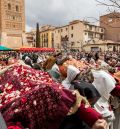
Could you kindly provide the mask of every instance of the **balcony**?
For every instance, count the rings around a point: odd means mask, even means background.
[[[85,30],[83,31],[96,33],[103,34],[104,34],[104,29],[99,27],[85,27]]]

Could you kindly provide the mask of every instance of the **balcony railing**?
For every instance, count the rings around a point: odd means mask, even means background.
[[[104,33],[104,29],[103,32],[100,28],[99,30],[97,29],[92,29],[92,30],[87,28],[83,31],[87,31],[97,33]]]

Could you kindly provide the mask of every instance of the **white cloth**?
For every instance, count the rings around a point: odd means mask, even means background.
[[[79,69],[78,69],[75,67],[71,65],[69,65],[67,71],[67,77],[62,83],[63,87],[67,89],[70,89],[71,85],[71,83],[80,72]]]
[[[101,60],[98,61],[101,63],[101,67],[105,67],[109,66],[105,61]]]
[[[27,56],[26,55],[25,60],[32,60]]]
[[[20,60],[21,58],[21,61],[23,56],[21,52],[20,54]]]
[[[106,62],[102,61],[101,60],[101,65],[102,67],[106,67],[109,66]]]
[[[115,120],[115,116],[113,111],[111,110],[109,110],[110,104],[109,106],[108,100],[103,97],[101,97],[96,103],[94,106],[95,110],[100,113],[103,117],[104,118],[107,120],[108,124],[107,129],[113,129],[113,121]]]
[[[110,106],[108,101],[110,96],[110,93],[115,87],[116,82],[114,78],[106,72],[102,70],[97,71],[93,70],[92,71],[93,74],[94,80],[93,84],[98,91],[100,93],[101,97],[96,103],[94,106],[94,107],[98,113],[99,112],[104,118],[107,118],[108,124],[108,125],[107,129],[112,129],[113,127],[113,122],[115,118],[113,111],[110,111],[109,108]]]
[[[39,58],[38,56],[37,63],[39,63],[43,62],[43,60],[40,56]]]
[[[96,64],[94,59],[92,58],[91,57],[90,63],[92,64]]]
[[[92,70],[93,75],[94,79],[94,80],[93,84],[100,94],[100,95],[108,100],[110,96],[110,93],[115,87],[116,82],[114,78],[106,72],[102,70],[96,71],[97,70]]]
[[[94,106],[97,112],[100,112],[98,113],[102,114],[102,115],[105,119],[106,117],[111,116],[111,119],[110,117],[109,121],[113,121],[115,117],[114,116],[114,115],[113,111],[110,111],[109,108],[110,107],[108,101],[103,97],[101,97],[96,103]]]

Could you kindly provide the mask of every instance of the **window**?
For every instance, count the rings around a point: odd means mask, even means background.
[[[89,26],[89,29],[92,30],[92,26]]]
[[[104,29],[101,29],[101,32],[104,32]]]
[[[52,37],[54,37],[54,33],[52,33]]]
[[[102,35],[100,35],[100,39],[104,39],[104,36]]]
[[[15,25],[13,25],[13,28],[15,28]]]
[[[73,38],[73,34],[71,34],[71,38]]]
[[[13,16],[13,20],[15,20],[15,16]]]
[[[97,35],[96,33],[95,38],[98,38],[98,34]]]
[[[97,31],[97,27],[95,27],[95,31]]]
[[[16,6],[16,10],[18,13],[19,9],[18,5],[16,5]]]
[[[87,33],[84,34],[87,35]]]
[[[86,30],[88,28],[86,24],[85,27]]]
[[[93,33],[88,33],[88,38],[91,38],[89,39],[93,38]]]
[[[73,26],[71,26],[71,30],[73,30]]]
[[[63,30],[64,29],[61,29],[61,33]]]
[[[9,2],[8,6],[8,10],[11,10],[11,4]]]
[[[66,32],[68,29],[69,28],[66,28]]]
[[[61,30],[58,30],[58,34],[60,31]]]
[[[95,52],[99,51],[99,47],[91,47],[91,51],[95,51]]]

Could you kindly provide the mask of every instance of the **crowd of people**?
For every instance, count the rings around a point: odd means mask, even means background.
[[[70,53],[62,52],[13,52],[9,52],[0,52],[0,108],[1,116],[5,122],[6,126],[6,129],[120,129],[120,52],[83,52],[68,52]],[[3,124],[0,123],[1,129]]]

